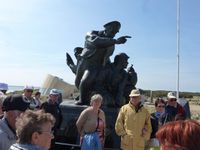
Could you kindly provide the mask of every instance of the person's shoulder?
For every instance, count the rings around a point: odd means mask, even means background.
[[[86,108],[81,112],[87,114],[92,112],[91,108],[89,107]]]
[[[46,105],[50,103],[47,101],[44,102],[40,105]]]
[[[131,107],[130,106],[130,104],[128,103],[126,104],[124,104],[121,108]]]
[[[0,126],[0,141],[2,141],[3,142],[3,139],[6,139],[6,137],[8,137],[8,133],[7,133],[8,131],[3,126]],[[5,142],[5,141],[4,142]]]
[[[155,112],[151,113],[152,118],[154,115],[155,117]]]
[[[23,144],[15,143],[11,145],[9,150],[40,150],[40,148],[37,148],[33,145]]]
[[[41,108],[47,107],[49,105],[47,101],[46,101],[42,103],[40,107]]]
[[[11,139],[15,137],[14,133],[13,133],[7,124],[4,118],[0,121],[0,140],[3,135],[5,139],[6,138],[11,138]]]
[[[154,112],[150,114],[150,117],[152,121],[156,121],[158,119],[155,114],[155,112]]]
[[[99,109],[99,113],[104,114],[104,111],[101,109]]]
[[[0,121],[0,133],[2,133],[5,129],[6,127],[7,129],[7,124],[5,122],[5,118],[2,118]]]
[[[142,105],[140,109],[142,110],[142,112],[148,113],[150,116],[150,113],[147,108],[146,106]]]
[[[119,109],[122,111],[124,111],[128,109],[129,108],[131,108],[131,103],[130,105],[129,103],[124,105]]]
[[[184,110],[184,107],[179,103],[177,103],[177,107],[183,108]]]
[[[148,110],[148,106],[141,104],[141,108],[145,109],[143,110]]]

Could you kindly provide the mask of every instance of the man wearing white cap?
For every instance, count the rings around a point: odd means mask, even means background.
[[[176,96],[174,92],[169,92],[167,95],[167,105],[165,109],[166,113],[171,114],[169,115],[173,116],[174,120],[182,120],[186,118],[186,113],[184,109],[177,101],[177,100]]]
[[[59,106],[58,100],[60,93],[57,89],[52,89],[49,94],[49,98],[48,101],[44,102],[41,106],[41,110],[42,108],[46,113],[50,113],[54,116],[56,120],[55,124],[53,128],[55,138],[53,139],[51,145],[51,149],[49,150],[54,150],[55,146],[56,131],[59,129],[62,121],[62,117],[61,110]]]
[[[29,102],[30,102],[30,109],[32,109],[33,110],[38,108],[40,104],[39,102],[38,104],[38,100],[37,102],[32,95],[33,93],[34,87],[32,86],[27,85],[24,87],[24,91],[23,95],[25,100]]]
[[[121,108],[116,121],[115,128],[117,135],[121,136],[121,149],[124,150],[144,150],[145,148],[145,143],[149,140],[152,129],[151,130],[150,114],[147,109],[142,106],[141,102],[141,98],[140,91],[137,89],[133,89],[129,95],[130,99],[129,103],[121,107]]]
[[[33,98],[32,95],[34,88],[35,87],[26,85],[24,88],[24,92],[23,95],[25,99],[26,100],[30,102]]]

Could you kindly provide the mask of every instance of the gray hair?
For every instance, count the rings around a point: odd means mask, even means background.
[[[55,123],[55,118],[49,113],[45,113],[44,110],[36,110],[38,111],[30,110],[26,110],[23,114],[18,117],[16,121],[16,131],[18,138],[18,142],[21,144],[31,144],[32,142],[32,136],[34,132],[41,132],[42,125],[46,123],[50,123],[53,127]]]
[[[91,97],[90,104],[94,101],[98,101],[97,100],[101,102],[103,101],[103,97],[99,94],[95,94]]]

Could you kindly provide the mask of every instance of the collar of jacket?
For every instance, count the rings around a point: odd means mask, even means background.
[[[143,106],[141,102],[136,106],[135,106],[129,101],[130,108],[131,106],[134,110],[135,108],[136,114]]]

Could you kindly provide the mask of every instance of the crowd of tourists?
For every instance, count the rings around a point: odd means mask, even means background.
[[[129,95],[129,102],[120,108],[115,124],[115,131],[117,135],[121,137],[121,150],[160,150],[158,149],[166,150],[200,150],[200,144],[197,139],[200,139],[200,125],[197,121],[187,118],[185,110],[178,102],[174,92],[169,92],[167,95],[167,101],[161,98],[156,99],[155,104],[155,112],[150,114],[148,110],[141,101],[141,94],[139,89],[133,89]],[[6,92],[9,87],[5,84],[0,84],[0,150],[55,150],[55,136],[62,122],[62,113],[59,104],[60,104],[59,99],[60,92],[56,89],[52,89],[49,94],[48,100],[42,103],[41,103],[40,98],[41,92],[34,92],[34,86],[25,86],[24,89],[23,94],[17,94],[6,96]],[[83,150],[100,150],[104,149],[104,145],[106,138],[106,115],[101,108],[103,101],[103,97],[99,94],[94,94],[90,100],[90,105],[80,113],[79,117],[76,122],[77,129],[80,136],[80,148]]]
[[[1,116],[0,123],[0,150],[49,150],[47,149],[54,150],[55,148],[55,142],[54,137],[56,134],[57,129],[59,129],[62,120],[62,116],[58,101],[60,94],[57,89],[52,89],[49,94],[48,99],[46,102],[41,103],[40,99],[41,93],[36,91],[33,97],[34,87],[32,86],[25,86],[22,94],[14,94],[6,97],[6,92],[8,88],[7,84],[0,84],[0,89],[1,93],[0,98],[0,112]]]

